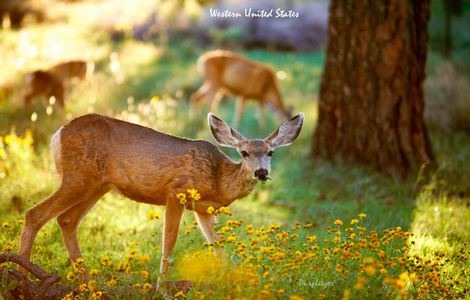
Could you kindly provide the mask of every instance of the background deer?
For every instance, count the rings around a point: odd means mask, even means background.
[[[210,111],[215,113],[221,100],[225,93],[231,94],[237,96],[236,108],[232,124],[233,127],[237,127],[241,116],[244,112],[246,101],[250,99],[257,101],[259,105],[259,122],[264,127],[264,117],[263,108],[266,104],[271,107],[282,122],[289,119],[291,115],[290,111],[285,108],[277,83],[276,78],[273,72],[268,66],[248,59],[228,51],[220,50],[215,50],[204,54],[198,60],[198,68],[204,79],[203,85],[192,95],[192,99],[197,103],[206,102],[212,102]]]
[[[197,221],[208,243],[213,243],[216,237],[213,232],[214,216],[206,212],[210,205],[217,209],[249,194],[259,180],[264,181],[269,178],[270,162],[275,148],[290,145],[299,134],[303,123],[303,114],[298,115],[283,124],[265,139],[247,139],[211,113],[208,117],[211,132],[220,145],[237,149],[243,158],[240,163],[235,163],[210,142],[199,140],[190,140],[161,133],[145,127],[99,115],[93,114],[80,117],[59,129],[52,137],[51,146],[58,172],[62,178],[61,185],[55,193],[27,211],[25,217],[25,223],[20,242],[19,254],[29,259],[35,238],[39,230],[51,219],[56,217],[70,258],[74,261],[82,257],[77,240],[77,231],[80,221],[104,194],[113,189],[136,201],[158,205],[166,205],[164,224],[163,245],[160,272],[164,279],[168,269],[168,260],[176,240],[184,208],[195,211]],[[175,195],[195,187],[202,197],[198,202],[182,205]]]
[[[35,97],[43,97],[47,102],[52,96],[54,96],[58,105],[62,110],[64,107],[65,87],[62,81],[56,78],[56,77],[45,71],[36,71],[32,73],[27,75],[26,80],[26,91],[23,100],[24,107],[28,108]]]
[[[26,80],[26,91],[23,100],[24,107],[28,107],[34,98],[42,96],[46,98],[46,100],[53,96],[55,97],[58,105],[62,110],[65,104],[64,103],[66,84],[67,82],[75,79],[80,80],[84,79],[87,75],[92,73],[94,68],[94,64],[79,60],[78,60],[61,63],[56,65],[47,70],[39,70],[27,75]]]

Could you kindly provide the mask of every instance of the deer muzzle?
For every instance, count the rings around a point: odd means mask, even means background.
[[[264,169],[260,169],[256,170],[254,174],[257,179],[263,181],[265,181],[269,179],[268,174],[268,170]]]

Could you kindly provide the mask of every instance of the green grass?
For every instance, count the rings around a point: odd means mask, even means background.
[[[69,15],[73,22],[30,26],[22,31],[0,30],[0,55],[5,58],[0,77],[4,85],[14,87],[0,94],[0,134],[3,138],[0,149],[0,235],[0,251],[16,252],[25,210],[52,193],[59,184],[48,145],[52,133],[70,119],[92,111],[116,116],[166,132],[187,137],[213,140],[207,127],[205,109],[193,110],[189,102],[190,94],[198,88],[201,82],[195,63],[198,56],[207,50],[194,47],[191,41],[183,40],[165,44],[158,42],[138,42],[128,39],[114,43],[107,33],[87,24],[81,26],[76,14],[87,7],[87,3],[55,8]],[[370,169],[341,163],[313,162],[307,159],[314,127],[317,120],[317,99],[324,54],[319,52],[295,54],[258,50],[241,52],[246,56],[267,63],[275,70],[285,72],[286,78],[279,83],[286,102],[297,112],[304,111],[306,118],[303,131],[292,146],[277,150],[273,162],[272,182],[259,186],[247,197],[230,206],[236,217],[220,216],[218,230],[231,218],[256,227],[280,224],[282,230],[290,229],[298,222],[312,224],[312,228],[299,229],[299,239],[289,244],[294,251],[302,251],[306,236],[316,235],[321,251],[329,246],[322,241],[331,237],[327,229],[337,218],[347,222],[362,213],[366,214],[365,227],[378,232],[398,226],[414,233],[407,253],[438,262],[440,255],[449,260],[442,268],[441,283],[445,286],[454,285],[453,290],[463,298],[465,289],[470,285],[466,265],[468,259],[469,219],[470,140],[466,132],[446,132],[434,127],[431,136],[439,165],[432,180],[399,182],[376,173]],[[80,226],[79,239],[84,258],[89,268],[100,269],[99,284],[105,286],[112,276],[117,276],[119,285],[157,281],[162,227],[162,220],[148,221],[147,216],[151,210],[163,216],[164,208],[134,203],[115,193],[108,193],[89,213]],[[81,57],[95,61],[97,69],[91,81],[79,83],[69,91],[66,112],[53,111],[51,116],[46,114],[45,105],[39,101],[26,111],[20,107],[21,79],[26,72],[52,64],[57,58],[52,55],[57,52],[61,59]],[[361,274],[359,261],[345,261],[351,275],[339,278],[334,264],[314,272],[315,264],[308,264],[299,270],[291,270],[290,277],[274,284],[277,289],[286,289],[279,297],[283,299],[296,294],[308,299],[323,294],[330,299],[338,299],[348,289],[352,298],[383,298],[400,294],[392,284],[383,289],[384,276],[370,277],[369,290],[355,288]],[[57,222],[50,222],[41,230],[35,243],[32,260],[46,270],[65,276],[74,270],[67,257]],[[193,215],[186,211],[174,252],[171,278],[180,279],[187,274],[178,269],[185,257],[204,248],[202,235],[195,230],[185,235],[184,230],[192,227]],[[265,129],[259,128],[255,116],[256,106],[250,103],[238,129],[248,137],[264,137],[276,127],[277,120],[270,116]],[[134,248],[139,249],[132,266],[137,273],[131,274],[100,266],[100,260],[107,254],[117,267],[119,261],[125,261],[129,251]],[[264,257],[263,270],[255,270],[261,284],[243,294],[251,298],[257,296],[268,282],[262,275],[267,270],[278,270]],[[230,122],[235,105],[233,99],[227,98],[219,109],[219,115]],[[305,280],[314,278],[335,283],[333,287],[299,285],[299,278]],[[117,74],[109,69],[111,53],[118,53],[121,69]],[[400,240],[383,248],[389,257],[398,257],[395,251],[404,245]],[[243,227],[235,230],[240,240],[247,243],[251,237]],[[150,256],[150,265],[140,265],[136,258],[144,254]],[[34,143],[30,146],[23,138],[27,129],[31,130]],[[193,298],[198,299],[198,292],[211,294],[202,286],[189,294]],[[432,54],[428,68],[432,70],[441,58]],[[400,274],[399,267],[390,267],[390,276],[396,279]],[[367,247],[361,251],[364,257],[377,255]],[[138,275],[143,268],[149,272],[149,279],[144,280]],[[211,298],[218,298],[228,291],[219,289]],[[240,159],[234,151],[222,149],[236,160]],[[410,285],[406,290],[416,297],[418,291]],[[11,199],[21,199],[23,207],[16,207]],[[131,298],[144,297],[136,289]],[[228,255],[235,253],[234,246],[229,244]],[[31,122],[31,116],[36,111],[38,120]],[[430,77],[436,79],[438,74],[431,73]],[[150,101],[155,95],[160,101]],[[10,144],[4,143],[7,135]]]

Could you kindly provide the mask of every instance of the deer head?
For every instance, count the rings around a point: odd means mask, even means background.
[[[242,168],[245,168],[252,176],[258,180],[265,181],[269,179],[270,167],[271,159],[276,148],[290,145],[296,139],[300,132],[302,127],[304,117],[303,112],[280,125],[278,129],[273,132],[267,137],[263,139],[248,139],[232,128],[219,118],[209,112],[208,118],[212,134],[218,143],[222,146],[235,148],[242,157]]]

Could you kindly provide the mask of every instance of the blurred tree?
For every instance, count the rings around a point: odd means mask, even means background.
[[[405,176],[418,168],[421,164],[433,161],[434,157],[423,118],[424,101],[423,86],[425,75],[427,32],[427,25],[429,14],[429,0],[386,0],[382,1],[368,0],[334,0],[330,3],[328,38],[325,69],[321,80],[318,125],[313,135],[312,154],[316,158],[332,159],[338,156],[350,161],[373,165],[381,172],[391,175]]]

